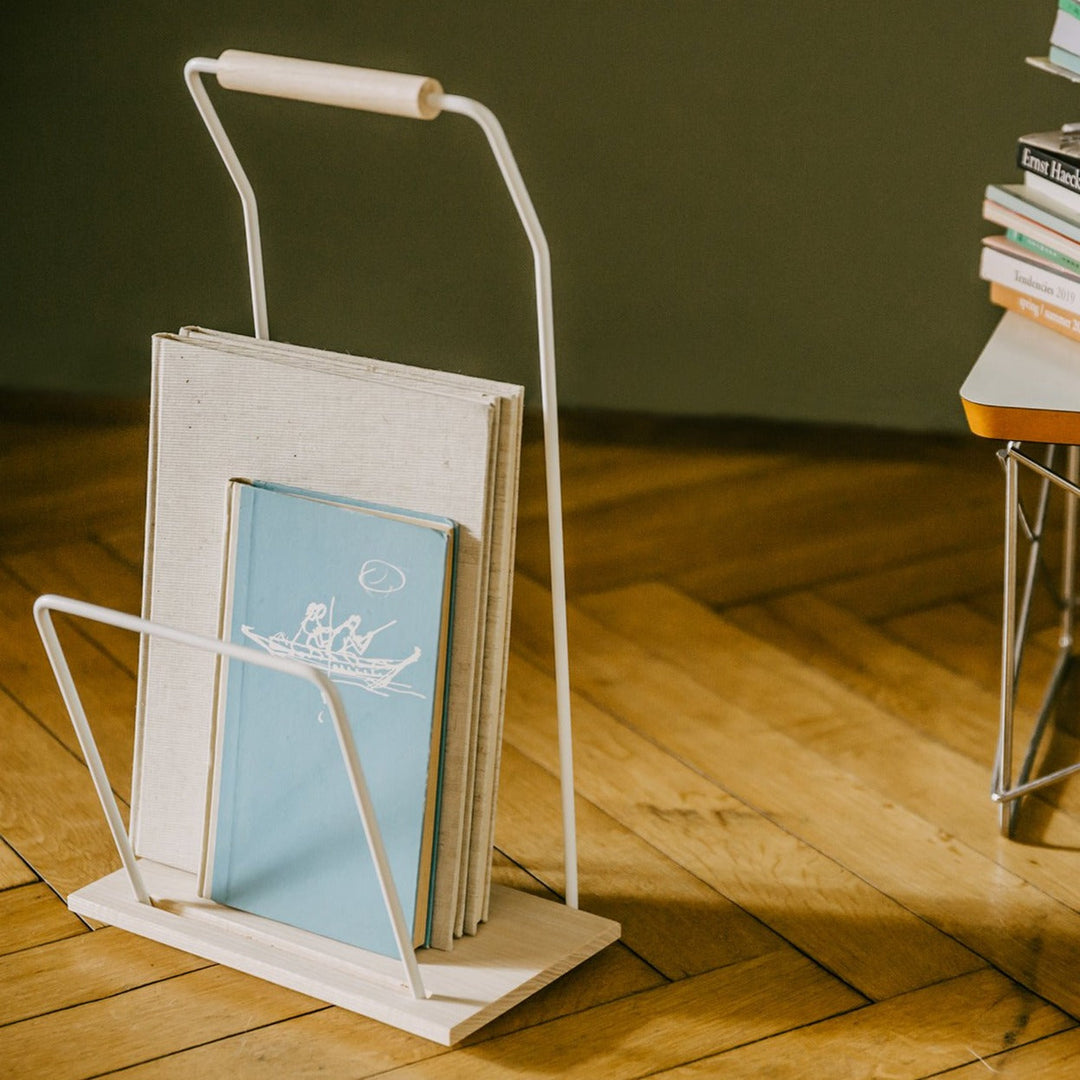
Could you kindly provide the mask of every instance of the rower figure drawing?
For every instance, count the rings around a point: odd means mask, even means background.
[[[243,635],[270,654],[299,660],[324,670],[333,681],[356,686],[377,695],[408,694],[422,699],[426,696],[398,678],[401,673],[421,659],[423,652],[418,644],[404,657],[370,656],[369,651],[377,635],[397,624],[398,619],[391,619],[371,629],[362,629],[364,622],[362,614],[353,612],[335,626],[333,612],[336,599],[332,597],[329,604],[316,600],[308,601],[303,618],[291,636],[281,629],[267,635],[246,624],[241,625]],[[382,560],[367,560],[358,577],[361,587],[368,591],[384,594],[403,590],[406,585],[405,571]],[[376,562],[380,588],[369,590],[365,585],[365,573]]]

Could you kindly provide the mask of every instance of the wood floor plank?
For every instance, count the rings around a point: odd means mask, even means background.
[[[588,700],[575,696],[575,774],[578,791],[655,846],[871,998],[886,997],[984,966],[982,960],[867,884],[863,880],[730,795],[684,763],[658,752],[656,746],[605,714]],[[558,760],[557,743],[543,703],[550,700],[550,678],[518,656],[512,656],[507,709],[507,742],[551,766]],[[726,929],[713,912],[697,908],[658,912],[655,916],[676,926],[690,915],[703,923],[703,930],[721,936]]]
[[[1001,618],[991,619],[965,603],[951,603],[932,607],[882,621],[881,629],[914,652],[982,687],[994,700],[998,696],[1000,684]],[[1057,633],[1053,633],[1047,641],[1042,635],[1031,635],[1026,644],[1020,678],[1017,685],[1018,708],[1022,714],[1034,715],[1040,706],[1058,651]]]
[[[721,784],[739,798],[862,877],[881,892],[994,963],[1019,982],[1071,1013],[1080,1014],[1080,989],[1073,974],[1080,963],[1080,915],[940,827],[896,802],[895,797],[863,782],[851,771],[775,729],[770,722],[734,705],[693,680],[692,673],[640,648],[640,636],[621,638],[597,622],[575,614],[571,630],[579,691]],[[1037,857],[1018,851],[1019,845],[999,842],[997,858],[1054,881],[1056,869],[1041,871],[1040,862],[1054,852],[1039,848]],[[819,730],[838,730],[838,714],[824,714]],[[932,777],[948,773],[916,777],[933,794]],[[680,641],[688,639],[686,625],[672,626]],[[1062,893],[1075,888],[1075,882],[1055,882]],[[761,717],[769,715],[773,702],[760,702]],[[957,812],[966,812],[970,796],[957,804]]]
[[[1071,853],[1080,846],[1077,821],[1065,815],[1031,815],[1022,820],[1024,839],[1044,841],[1043,848],[1003,842],[987,793],[996,726],[997,699],[969,682],[921,659],[863,623],[856,643],[847,635],[853,631],[849,616],[811,596],[725,613],[724,620],[669,589],[643,586],[590,600],[583,605],[628,638],[640,641],[647,619],[651,628],[650,648],[738,707],[768,718],[769,723],[916,815],[933,821],[983,855],[1069,905],[1080,909],[1080,891]],[[976,763],[963,752],[981,753],[984,760]],[[979,746],[979,727],[990,752]],[[733,619],[756,637],[731,624]]]
[[[832,517],[821,513],[822,505],[841,507],[850,498],[851,468],[845,461],[803,464],[785,471],[785,483],[757,485],[739,477],[679,488],[663,499],[651,493],[565,516],[567,580],[572,592],[604,590],[644,578],[670,580],[715,603],[730,602],[833,579],[839,575],[885,566],[899,558],[955,549],[973,535],[996,535],[1000,517],[972,493],[953,491],[945,470],[939,478],[945,490],[933,499],[922,499],[912,515],[913,492],[926,482],[926,468],[907,462],[877,462],[867,466],[867,489],[858,520],[837,531]],[[540,530],[521,530],[518,540],[519,565],[531,576],[544,581],[547,563],[546,535]],[[707,557],[687,562],[684,542],[687,535],[708,538]],[[618,538],[619,559],[610,558],[613,536]]]
[[[985,1057],[959,1069],[935,1074],[953,1080],[987,1080],[999,1076],[1012,1080],[1064,1080],[1075,1075],[1080,1061],[1080,1029],[1073,1029],[997,1054]]]
[[[943,603],[885,618],[880,623],[882,630],[915,652],[974,682],[990,694],[996,694],[1000,683],[1000,648],[1001,626],[999,619],[988,619],[967,603]],[[1034,658],[1042,677],[1048,676],[1052,664],[1052,651],[1036,648]],[[1024,708],[1031,709],[1036,702],[1029,699]]]
[[[753,1039],[806,1024],[861,1006],[863,999],[795,952],[787,950],[693,977],[510,1035],[427,1059],[384,1074],[394,1080],[428,1076],[440,1080],[550,1077],[616,1080],[640,1076]],[[781,985],[788,991],[780,998],[769,988]]]
[[[202,968],[110,996],[0,1027],[0,1077],[48,1076],[54,1080],[68,1080],[97,1075],[213,1040],[326,1007],[310,998],[218,966]]]
[[[828,1077],[832,1080],[858,1080],[870,1076],[902,1080],[919,1080],[932,1071],[951,1069],[988,1058],[1004,1050],[1043,1039],[1058,1032],[1076,1030],[1076,1021],[996,973],[985,970],[752,1044],[654,1075],[669,1080],[722,1076],[727,1080],[754,1080],[766,1076],[779,1080],[804,1080],[808,1077]],[[982,1077],[991,1075],[993,1068],[983,1063]]]
[[[32,594],[55,593],[137,615],[141,604],[141,576],[103,546],[89,541],[81,541],[14,553],[3,557],[2,562],[18,579],[27,584]],[[137,635],[102,624],[85,621],[79,623],[81,633],[100,643],[131,675],[136,672],[139,642]]]
[[[815,588],[854,575],[886,570],[913,557],[923,557],[956,548],[972,535],[987,535],[997,519],[981,506],[966,508],[945,510],[897,519],[883,510],[871,513],[858,529],[841,531],[819,524],[814,531],[802,520],[791,523],[799,539],[797,543],[769,543],[762,537],[733,538],[731,549],[666,574],[670,583],[712,605],[725,606],[807,588]],[[604,587],[598,575],[596,585],[582,585],[587,589]],[[638,573],[635,580],[662,576]],[[908,500],[900,497],[898,503],[909,506]]]
[[[67,423],[42,423],[33,437],[27,435],[27,427],[0,427],[0,488],[6,495],[0,507],[0,546],[6,551],[32,549],[92,528],[115,528],[121,521],[142,518],[145,502],[146,425],[142,423],[104,424],[95,426]]]
[[[1075,907],[1080,903],[1070,852],[1080,848],[1080,828],[1076,789],[1062,787],[1051,798],[1070,813],[1054,813],[1050,799],[1029,799],[1030,811],[1020,817],[1018,837],[1025,844],[1003,844],[998,836],[997,813],[986,795],[997,736],[998,696],[916,654],[868,626],[861,626],[859,644],[844,638],[850,623],[843,615],[811,597],[797,605],[786,598],[779,603],[727,613],[729,617],[761,637],[779,643],[862,698],[880,706],[862,727],[799,736],[919,813],[925,813],[978,850]],[[1016,746],[1025,744],[1034,718],[1020,711],[1017,717]],[[1054,753],[1069,753],[1066,735],[1053,744]],[[1039,851],[1024,845],[1043,844]]]
[[[4,840],[0,837],[0,890],[6,889],[36,881],[37,877],[30,868]]]
[[[135,682],[131,674],[75,629],[64,617],[56,616],[55,625],[112,786],[119,798],[130,798],[134,737]],[[75,754],[81,756],[76,735],[51,671],[31,612],[37,594],[0,567],[0,616],[10,630],[5,641],[6,659],[0,670],[0,686]]]
[[[757,474],[790,468],[798,460],[794,454],[782,450],[764,449],[736,454],[703,454],[699,448],[643,444],[595,445],[564,442],[561,451],[561,473],[564,496],[562,504],[564,513],[568,514],[641,497],[644,493],[653,496],[709,482],[734,479],[748,480]],[[546,516],[547,506],[544,484],[527,484],[519,502],[519,520],[526,524]],[[544,446],[538,441],[522,447],[522,470],[527,475],[543,476]]]
[[[964,547],[915,559],[881,569],[844,578],[820,588],[819,592],[826,599],[868,621],[875,622],[897,617],[951,601],[958,601],[974,593],[1000,588],[1002,577],[1002,544],[992,542],[985,546]]]
[[[87,928],[81,920],[69,911],[63,901],[45,884],[38,882],[0,892],[0,956],[85,932]]]
[[[586,910],[620,921],[623,942],[669,978],[675,979],[721,967],[780,947],[780,940],[762,924],[676,862],[582,798],[576,800],[580,904]],[[560,796],[557,780],[509,745],[504,748],[497,825],[497,846],[558,890],[564,890]]]
[[[3,766],[0,770],[0,836],[47,882],[62,896],[118,868],[119,859],[86,767],[7,695],[0,692],[0,743],[4,748]]]
[[[387,1070],[444,1053],[444,1048],[418,1037],[337,1008],[327,1008],[226,1037],[220,1037],[185,1050],[161,1056],[117,1071],[108,1070],[95,1076],[115,1076],[124,1080],[158,1080],[226,1077],[230,1080],[263,1080],[280,1077],[290,1080],[310,1080],[383,1075]]]
[[[620,940],[483,1027],[467,1039],[470,1044],[547,1021],[664,984],[668,980],[657,968],[633,952],[624,940]],[[562,899],[531,873],[527,872],[497,849],[493,859],[493,882],[550,899]]]
[[[0,1026],[65,1010],[72,1007],[109,998],[127,991],[208,966],[208,962],[158,943],[109,927],[18,952],[0,959]]]
[[[998,695],[955,673],[928,662],[926,657],[860,622],[857,618],[812,593],[796,593],[763,606],[777,624],[788,628],[783,643],[784,650],[879,707],[901,717],[916,730],[941,741],[988,768],[993,762]],[[724,613],[728,620],[744,627],[761,627],[737,610]]]
[[[992,695],[997,695],[1000,679],[1000,649],[996,640],[1001,628],[966,605],[949,604],[886,621],[881,625],[884,631],[916,652],[983,687]],[[1027,642],[1020,676],[1016,684],[1019,721],[1015,738],[1017,764],[1030,736],[1031,720],[1041,707],[1058,652],[1057,634],[1048,642],[1035,635]],[[1037,773],[1080,760],[1080,745],[1075,718],[1075,700],[1066,694],[1034,766]],[[1080,817],[1080,784],[1074,779],[1042,790],[1038,798],[1076,817]],[[1024,807],[1032,807],[1032,800],[1026,800]]]

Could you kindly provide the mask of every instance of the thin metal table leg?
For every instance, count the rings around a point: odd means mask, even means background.
[[[1015,444],[1009,443],[1004,455],[1005,487],[1004,569],[999,737],[993,779],[993,795],[999,802],[999,823],[1003,835],[1010,835],[1013,815],[1009,802],[1001,800],[1011,786],[1012,774],[1012,732],[1015,683],[1016,605],[1016,563],[1018,496],[1018,464],[1011,452]]]

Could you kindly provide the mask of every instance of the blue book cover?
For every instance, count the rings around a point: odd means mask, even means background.
[[[414,946],[427,939],[438,805],[439,754],[444,725],[455,529],[446,519],[260,482],[233,481],[230,486],[230,522],[224,593],[224,636],[231,641],[307,662],[324,670],[340,689]],[[224,667],[219,695],[211,798],[202,891],[215,901],[389,956],[398,951],[333,726],[314,687],[300,679],[234,660]]]

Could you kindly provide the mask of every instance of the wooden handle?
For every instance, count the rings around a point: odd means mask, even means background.
[[[443,93],[441,85],[432,78],[235,50],[227,50],[218,57],[216,74],[220,85],[228,89],[422,119],[432,119],[442,111],[430,102],[430,95]]]

